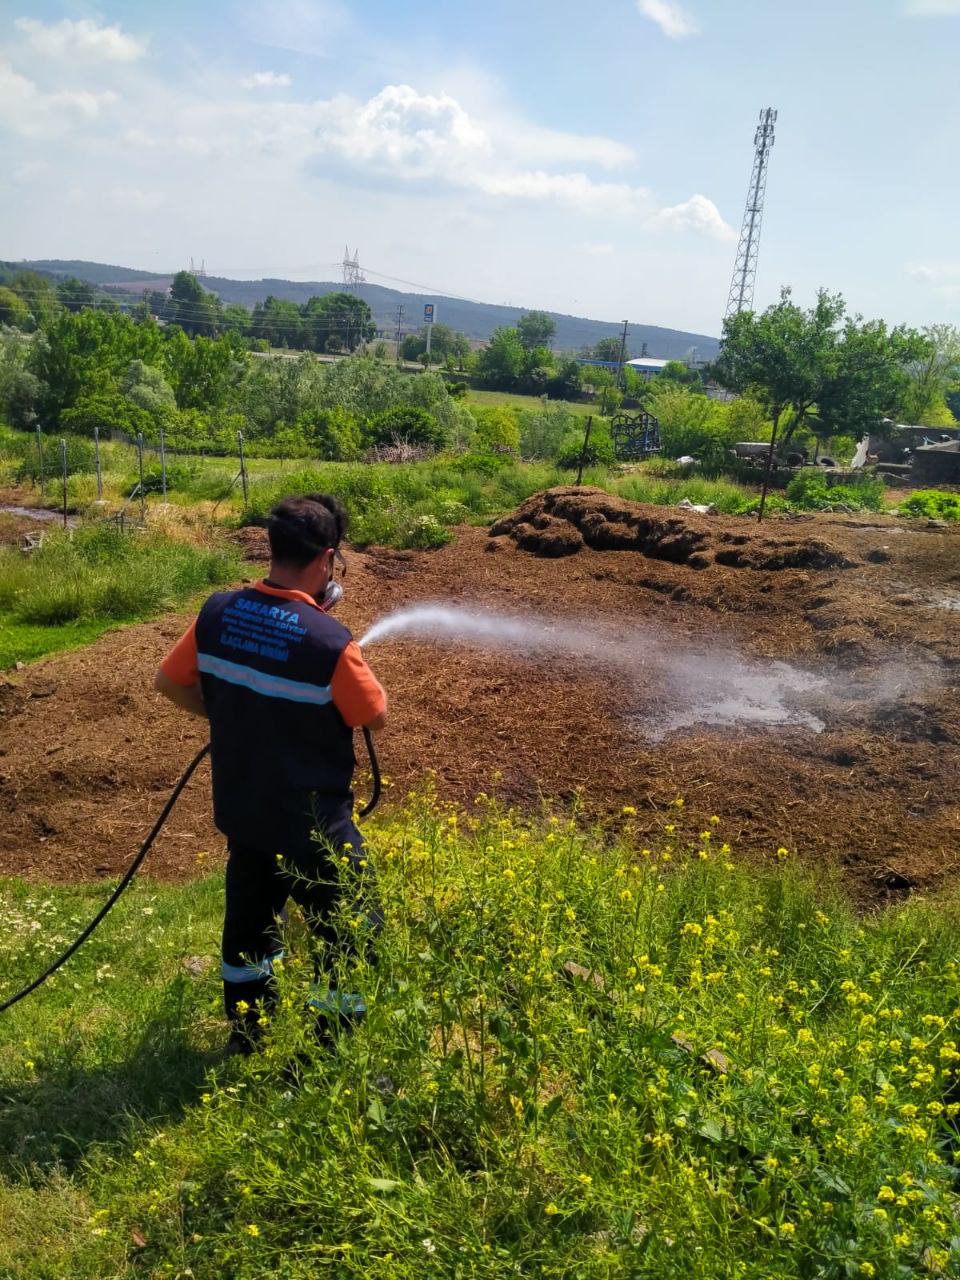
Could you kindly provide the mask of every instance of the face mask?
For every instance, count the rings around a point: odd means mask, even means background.
[[[330,612],[343,595],[343,589],[341,585],[331,579],[328,583],[323,595],[318,602],[320,609],[325,612]]]

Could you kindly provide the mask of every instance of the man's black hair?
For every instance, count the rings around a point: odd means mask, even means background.
[[[268,537],[272,556],[277,562],[302,567],[330,548],[337,549],[348,527],[348,515],[338,498],[328,494],[311,493],[284,499],[271,510],[267,524]]]

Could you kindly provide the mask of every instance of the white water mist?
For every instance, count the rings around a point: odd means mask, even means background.
[[[570,660],[584,674],[612,675],[624,687],[626,716],[644,736],[655,740],[674,730],[698,726],[798,726],[817,732],[825,726],[809,706],[809,694],[827,690],[828,680],[783,662],[747,659],[718,645],[706,651],[651,625],[619,618],[603,624],[520,616],[439,604],[425,604],[398,610],[375,623],[359,643],[364,647],[401,636],[434,643],[454,644],[490,652],[507,652],[532,661],[561,657]],[[654,691],[660,704],[655,715],[629,712],[629,698]]]

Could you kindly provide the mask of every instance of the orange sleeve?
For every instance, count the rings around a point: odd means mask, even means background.
[[[348,727],[355,728],[367,724],[386,710],[386,694],[366,663],[356,642],[351,640],[340,655],[331,683],[331,691],[334,703]]]
[[[162,661],[161,670],[173,683],[186,687],[199,684],[198,654],[195,630],[196,621],[194,621]]]

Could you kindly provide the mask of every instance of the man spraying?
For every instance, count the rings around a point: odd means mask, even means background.
[[[188,630],[162,662],[155,688],[181,708],[210,720],[214,822],[229,840],[222,956],[225,1011],[232,1027],[227,1051],[249,1053],[259,1039],[261,1010],[274,1002],[273,966],[281,957],[277,920],[289,896],[299,904],[324,955],[343,954],[344,942],[334,924],[341,893],[333,860],[347,859],[362,893],[354,908],[366,921],[366,937],[381,929],[382,916],[360,833],[353,822],[353,728],[383,729],[386,723],[386,696],[347,629],[327,614],[340,592],[332,578],[348,516],[339,501],[330,495],[311,494],[285,499],[271,511],[267,527],[271,556],[269,576],[252,587],[211,595]],[[310,1004],[347,1023],[365,1014],[362,993],[336,990],[319,980]]]

